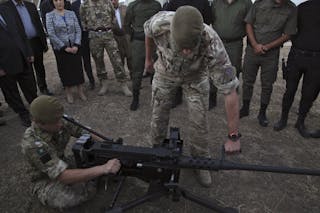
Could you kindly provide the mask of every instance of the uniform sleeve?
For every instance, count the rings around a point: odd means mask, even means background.
[[[82,135],[85,134],[89,134],[89,132],[76,125],[69,122],[65,122],[64,125],[64,127],[68,133],[70,133],[71,136],[78,138]]]
[[[295,6],[292,10],[292,11],[284,27],[284,29],[283,33],[287,34],[288,35],[293,35],[297,33],[297,9]]]
[[[172,19],[174,15],[174,12],[162,11],[160,11],[144,23],[144,29],[145,35],[149,37],[154,38],[163,34],[169,31],[170,29],[170,24]]]
[[[81,4],[79,13],[80,17],[81,24],[84,30],[87,30],[88,26],[88,24],[86,12],[86,8],[84,4]]]
[[[206,27],[206,28],[212,39],[209,47],[207,56],[208,62],[208,69],[210,77],[213,81],[214,85],[218,88],[221,93],[225,94],[229,94],[233,90],[239,86],[239,81],[236,76],[236,70],[231,64],[230,60],[226,52],[222,42],[216,32],[211,29],[210,27]]]
[[[56,179],[63,171],[67,169],[68,165],[62,160],[58,158],[56,152],[50,148],[47,144],[42,141],[37,141],[35,140],[29,143],[25,141],[27,139],[23,139],[22,144],[22,151],[29,163],[34,167],[40,171],[46,174],[47,174],[50,179]],[[23,145],[26,144],[28,145]]]
[[[249,24],[253,24],[255,22],[256,12],[256,3],[254,3],[251,7],[246,16],[244,21]]]
[[[129,4],[127,8],[124,20],[124,29],[126,33],[127,34],[131,36],[133,32],[133,30],[131,26],[131,22],[133,19],[133,9],[132,4]]]

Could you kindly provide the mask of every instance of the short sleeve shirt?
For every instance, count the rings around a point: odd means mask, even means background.
[[[296,33],[297,23],[297,8],[290,0],[282,5],[277,4],[274,0],[257,0],[253,5],[249,11],[245,19],[245,22],[252,25],[255,36],[258,43],[266,44],[271,42],[279,38],[283,34],[292,35]]]
[[[239,82],[235,74],[235,69],[231,64],[222,42],[216,32],[212,28],[205,24],[203,32],[201,36],[201,41],[198,48],[196,48],[191,55],[186,58],[181,55],[175,46],[174,42],[171,38],[170,25],[175,12],[167,11],[161,11],[155,15],[144,24],[144,28],[146,36],[153,38],[154,41],[157,47],[158,58],[154,66],[155,70],[168,78],[181,77],[185,79],[192,78],[204,78],[209,75],[213,79],[214,83],[222,93],[228,94],[233,89],[238,86]]]

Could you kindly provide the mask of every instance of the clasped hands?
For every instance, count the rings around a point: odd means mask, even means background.
[[[74,47],[66,47],[64,50],[69,53],[76,54],[78,51],[78,47],[76,46],[72,46]]]

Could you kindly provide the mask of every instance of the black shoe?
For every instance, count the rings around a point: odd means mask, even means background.
[[[40,90],[41,94],[51,96],[55,95],[46,88],[44,89],[42,89]]]
[[[136,111],[138,109],[139,105],[139,101],[135,99],[134,98],[130,106],[130,110],[132,111]]]
[[[26,127],[30,127],[31,126],[31,122],[29,114],[20,114],[19,116],[21,120],[21,124]]]
[[[273,126],[274,131],[280,131],[284,129],[287,125],[287,120],[280,119],[274,126],[274,128]]]
[[[135,111],[138,109],[139,105],[139,91],[133,90],[133,97],[132,102],[130,106],[130,110]]]
[[[320,130],[318,130],[310,132],[310,137],[315,138],[320,138]]]
[[[298,121],[295,125],[295,129],[296,127],[302,137],[307,138],[309,138],[311,136],[309,132],[307,130],[304,124],[304,122],[300,122]]]
[[[239,116],[240,118],[245,117],[249,115],[249,109],[248,109],[244,107],[243,106],[240,110]]]
[[[258,117],[257,116],[260,126],[265,127],[267,127],[269,122],[265,114],[259,114]]]

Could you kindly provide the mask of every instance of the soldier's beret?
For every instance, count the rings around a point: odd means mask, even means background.
[[[64,110],[63,106],[62,106],[56,98],[51,96],[42,95],[33,100],[30,106],[30,112],[33,119],[40,122],[45,123],[53,123],[57,121],[58,119],[62,117]]]
[[[177,9],[175,14],[170,25],[171,35],[173,39],[179,48],[184,49],[182,48],[190,49],[194,48],[198,43],[200,41],[200,37],[202,32],[204,28],[203,23],[203,18],[199,10],[194,7],[190,6],[182,6]]]

